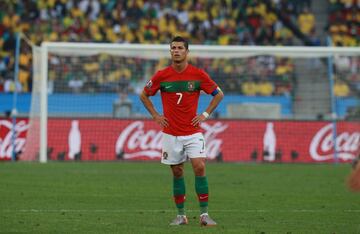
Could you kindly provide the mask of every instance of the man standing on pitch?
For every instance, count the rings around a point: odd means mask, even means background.
[[[171,41],[170,50],[172,64],[166,68],[157,72],[147,83],[140,97],[141,100],[153,118],[163,129],[162,164],[170,165],[173,176],[173,195],[178,211],[178,215],[169,225],[180,225],[189,223],[184,210],[185,195],[184,168],[184,163],[189,157],[195,176],[195,187],[200,206],[200,225],[209,227],[217,223],[208,216],[208,183],[205,171],[205,163],[206,157],[204,136],[201,132],[199,124],[207,119],[217,106],[224,96],[222,91],[212,79],[202,70],[195,67],[188,63],[188,43],[183,37],[176,37]],[[213,96],[212,100],[206,109],[202,114],[197,115],[197,110],[200,90]],[[163,115],[158,113],[149,97],[154,95],[160,89],[163,107]]]

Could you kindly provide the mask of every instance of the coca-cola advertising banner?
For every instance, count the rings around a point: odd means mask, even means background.
[[[0,160],[8,160],[12,158],[14,150],[15,148],[15,152],[21,152],[24,147],[26,140],[26,135],[28,128],[28,121],[24,119],[17,119],[15,122],[16,124],[14,125],[14,121],[7,119],[0,119]]]
[[[349,162],[360,154],[360,124],[356,122],[347,122],[343,121],[337,122],[336,129],[331,122],[321,121],[263,121],[241,120],[209,120],[201,124],[206,142],[208,160],[225,161],[258,161],[281,162],[335,162]],[[152,120],[88,119],[62,119],[48,119],[48,158],[52,160],[159,160],[161,156],[162,133],[160,127]],[[18,119],[15,128],[16,136],[13,138],[13,122],[8,119],[1,119],[0,124],[0,160],[10,160],[14,146],[20,161],[24,149],[30,149],[31,145],[26,146],[26,134],[29,128],[27,119]],[[33,134],[37,132],[32,129]],[[337,138],[333,137],[335,132]]]

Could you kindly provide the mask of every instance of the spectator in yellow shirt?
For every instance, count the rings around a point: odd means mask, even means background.
[[[313,14],[314,13],[311,13],[309,9],[305,7],[302,13],[299,15],[298,20],[299,27],[302,32],[307,35],[309,34],[314,27],[315,25],[315,18]]]
[[[335,96],[340,97],[345,97],[350,95],[350,90],[348,86],[345,82],[342,81],[337,79],[335,82],[333,89],[334,93]]]

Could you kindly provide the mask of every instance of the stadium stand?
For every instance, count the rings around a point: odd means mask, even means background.
[[[334,45],[339,46],[359,46],[360,40],[360,25],[359,27],[360,19],[360,10],[359,12],[360,5],[358,1],[348,0],[329,0],[330,5],[329,8],[328,29],[333,41]]]
[[[346,46],[355,47],[360,45],[360,5],[359,1],[347,0],[329,0],[329,7],[328,24],[327,28],[331,37],[334,46]],[[341,97],[354,95],[360,92],[360,76],[358,70],[360,66],[359,58],[356,57],[350,58],[341,57],[343,58],[336,58],[336,64],[335,68],[342,80],[334,84],[335,95]],[[349,89],[353,86],[353,90]]]
[[[30,38],[33,43],[38,45],[43,41],[66,41],[126,43],[167,43],[175,32],[190,39],[192,44],[243,45],[294,45],[294,34],[286,27],[282,23],[274,13],[270,11],[264,1],[253,0],[249,1],[234,1],[228,0],[206,1],[202,0],[164,1],[142,0],[123,1],[105,0],[87,0],[15,1],[8,0],[0,3],[1,9],[5,9],[0,16],[0,44],[1,48],[0,59],[0,91],[7,92],[13,91],[16,87],[23,92],[31,91],[31,59],[29,51],[22,49],[20,59],[20,66],[19,83],[14,85],[13,76],[15,37],[15,33],[21,31]],[[225,91],[237,92],[247,95],[281,95],[291,93],[293,73],[291,68],[286,70],[286,66],[291,67],[291,61],[278,61],[274,58],[263,58],[271,64],[263,65],[260,74],[254,74],[254,70],[250,71],[239,79],[238,75],[242,68],[235,68],[226,61],[210,61],[210,69],[213,73],[224,72],[228,74],[229,79],[221,82],[225,85]],[[128,83],[136,78],[132,75],[131,68],[127,68],[121,74],[117,73],[95,80],[93,76],[99,65],[90,60],[84,63],[86,74],[68,74],[66,82],[57,80],[55,74],[50,75],[54,81],[54,88],[56,92],[56,83],[68,83],[69,91],[79,92],[83,89],[89,89],[89,82],[96,91],[113,91],[113,82]],[[273,0],[272,5],[280,10],[285,10],[292,21],[307,25],[311,16],[303,16],[302,12],[311,7],[311,1],[283,1]],[[246,63],[257,65],[264,62],[251,60]],[[225,69],[219,69],[219,64],[226,65]],[[134,61],[134,67],[139,68],[138,61]],[[51,66],[56,66],[56,57]]]

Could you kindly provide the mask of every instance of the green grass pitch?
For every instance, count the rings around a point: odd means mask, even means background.
[[[210,214],[219,224],[215,227],[201,228],[198,223],[198,206],[194,189],[194,177],[189,163],[185,165],[187,197],[186,207],[190,225],[176,227],[168,226],[169,222],[175,217],[176,213],[171,194],[172,190],[172,179],[169,168],[159,163],[131,163],[127,162],[115,163],[61,163],[51,162],[46,164],[30,163],[0,163],[0,233],[156,233],[303,233],[360,233],[360,194],[349,192],[345,185],[345,179],[349,173],[351,166],[342,164],[335,165],[331,164],[250,164],[208,163],[207,168],[210,190]]]

